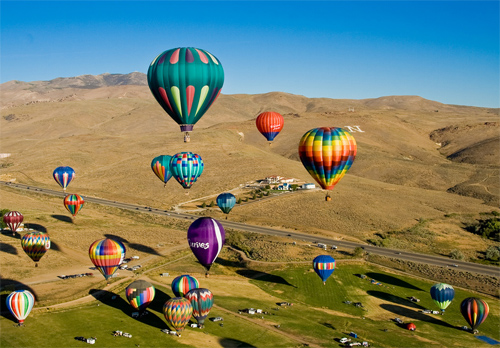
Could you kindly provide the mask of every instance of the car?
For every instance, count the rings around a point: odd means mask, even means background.
[[[288,237],[289,235],[289,237],[293,235],[289,234],[287,234]]]
[[[216,317],[211,319],[213,320],[211,321],[215,322],[219,321],[223,321],[223,318],[221,317]]]
[[[453,267],[460,267],[456,264],[453,264]]]

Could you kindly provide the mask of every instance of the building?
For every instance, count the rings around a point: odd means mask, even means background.
[[[306,183],[302,185],[301,188],[302,189],[315,189],[315,187],[316,187],[314,183]]]

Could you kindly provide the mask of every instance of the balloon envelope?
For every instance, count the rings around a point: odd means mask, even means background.
[[[172,176],[170,168],[170,163],[172,156],[166,155],[163,155],[156,157],[152,160],[151,167],[153,171],[160,180],[166,185],[166,184],[171,177]]]
[[[274,140],[274,139],[279,133],[282,129],[284,124],[284,119],[282,115],[276,112],[263,112],[257,117],[256,121],[256,125],[260,133],[270,142]]]
[[[489,311],[489,307],[487,303],[483,300],[478,298],[471,297],[465,299],[462,301],[460,310],[464,318],[471,327],[473,331],[482,323],[484,322],[488,315]]]
[[[71,213],[74,218],[82,208],[85,202],[83,198],[80,195],[76,194],[69,194],[71,195],[67,195],[64,199],[64,205],[67,210]]]
[[[215,219],[207,217],[203,217],[194,221],[190,226],[187,233],[188,243],[193,253],[198,260],[208,271],[220,252],[225,242],[225,232],[223,226]]]
[[[192,316],[193,308],[189,300],[182,297],[176,297],[168,300],[164,305],[163,310],[165,318],[172,328],[179,332],[182,331]]]
[[[199,283],[197,279],[195,277],[188,275],[182,275],[177,277],[172,281],[171,286],[172,290],[176,297],[182,297],[188,292],[191,290],[199,287]]]
[[[179,124],[183,132],[191,131],[195,123],[203,116],[219,95],[224,82],[224,72],[221,64],[217,58],[205,50],[189,47],[171,49],[163,52],[154,59],[150,65],[147,76],[149,88],[157,101],[175,122]]]
[[[43,256],[50,248],[50,239],[47,233],[35,231],[25,234],[21,239],[21,245],[26,254],[35,262],[38,262]]]
[[[53,176],[55,180],[63,189],[65,191],[70,182],[74,179],[75,175],[75,172],[71,167],[67,166],[62,166],[56,168],[53,173]]]
[[[236,199],[234,195],[230,193],[222,193],[216,198],[217,206],[226,214],[228,214],[236,204]]]
[[[455,294],[453,286],[443,283],[439,283],[431,286],[430,293],[431,297],[440,309],[444,312],[449,305],[453,299]]]
[[[170,166],[172,175],[185,189],[189,189],[192,185],[202,173],[204,168],[204,164],[200,156],[191,152],[182,152],[174,155],[171,159]]]
[[[213,295],[211,291],[207,289],[203,288],[197,288],[189,291],[185,296],[186,299],[189,300],[193,308],[193,316],[202,327],[204,322],[210,311],[213,305]]]
[[[331,127],[313,128],[303,135],[299,143],[299,155],[302,163],[311,176],[315,179],[322,188],[328,190],[332,190],[336,184],[340,181],[352,164],[355,158],[357,150],[356,142],[353,136],[341,128]]]
[[[98,270],[102,273],[106,280],[114,274],[124,259],[126,250],[122,242],[106,238],[104,239],[98,240],[92,243],[89,249],[89,256],[92,262]]]
[[[154,286],[150,283],[144,280],[136,280],[127,286],[125,291],[127,299],[133,308],[140,311],[144,311],[153,300],[155,295],[155,290]]]
[[[11,231],[16,232],[19,227],[23,221],[23,216],[20,212],[16,211],[11,211],[9,212],[3,216],[3,220],[11,230]]]
[[[336,264],[336,262],[331,256],[327,255],[318,255],[313,261],[313,266],[314,270],[322,280],[324,283],[328,279],[333,272],[335,268]]]
[[[14,317],[18,320],[19,324],[23,324],[24,321],[30,313],[33,307],[35,300],[34,296],[30,291],[26,290],[19,290],[15,291],[8,295],[6,302],[7,307]]]

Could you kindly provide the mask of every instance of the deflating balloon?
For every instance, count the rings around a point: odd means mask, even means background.
[[[197,288],[189,291],[185,296],[186,299],[189,300],[193,308],[193,316],[197,321],[201,328],[204,326],[204,322],[210,311],[213,305],[213,295],[211,291],[207,289],[201,288]]]
[[[172,176],[170,168],[170,163],[172,156],[166,155],[160,155],[162,156],[155,157],[152,162],[151,165],[152,170],[161,181],[164,182],[164,186],[166,186],[166,184],[171,177]]]
[[[17,230],[23,221],[23,216],[20,212],[16,211],[11,211],[9,212],[3,216],[3,220],[14,234]]]
[[[19,290],[13,292],[9,294],[6,300],[6,305],[9,310],[18,321],[19,325],[22,325],[27,317],[30,313],[34,305],[35,299],[33,295],[30,291],[26,290]]]
[[[453,286],[443,283],[439,283],[431,286],[430,293],[431,297],[443,313],[449,305],[453,299],[455,294]]]
[[[322,127],[313,129],[304,134],[300,141],[298,151],[302,163],[311,176],[315,179],[322,188],[326,190],[332,190],[336,184],[340,181],[352,164],[355,158],[357,150],[356,142],[353,136],[341,128],[329,127]]]
[[[314,270],[326,285],[326,280],[328,279],[335,269],[336,263],[336,262],[331,256],[327,255],[318,255],[313,261],[313,266]]]
[[[220,252],[225,242],[225,232],[223,226],[215,219],[207,217],[203,217],[194,221],[190,226],[187,233],[188,243],[193,253],[198,260],[208,271]]]
[[[171,49],[163,52],[152,61],[148,70],[148,85],[156,100],[175,122],[179,124],[182,132],[188,132],[192,130],[195,123],[203,116],[219,95],[224,82],[224,72],[221,64],[217,58],[205,50],[189,47]]]
[[[164,315],[167,321],[173,329],[177,331],[179,337],[181,336],[179,332],[181,332],[189,321],[192,315],[193,308],[189,300],[182,297],[176,297],[168,300],[164,305],[163,309]]]
[[[82,208],[85,202],[83,198],[80,195],[76,194],[69,194],[71,195],[67,195],[64,199],[64,205],[67,210],[71,213],[74,218]]]
[[[51,243],[48,234],[43,232],[34,231],[26,234],[21,238],[21,245],[26,254],[35,262],[35,266],[39,266],[37,263],[50,248]]]
[[[222,193],[216,198],[217,206],[226,214],[228,214],[236,204],[236,199],[234,195],[230,193]]]
[[[92,262],[98,270],[102,273],[106,280],[114,274],[124,259],[126,250],[122,242],[106,238],[104,239],[98,240],[92,243],[89,249],[89,256]]]
[[[170,166],[172,175],[185,189],[189,189],[202,173],[204,168],[204,164],[200,156],[191,152],[182,152],[174,155],[171,159]]]
[[[183,275],[176,277],[172,282],[171,286],[172,290],[176,297],[182,297],[188,292],[191,290],[199,287],[199,283],[197,279],[195,277],[188,275]]]
[[[141,312],[143,312],[153,300],[155,295],[155,290],[154,286],[150,283],[144,280],[136,280],[127,286],[125,291],[127,299],[133,308]]]
[[[282,115],[276,112],[263,112],[257,117],[256,121],[256,125],[260,133],[270,142],[272,142],[282,129],[284,124],[284,119]]]
[[[471,297],[463,300],[461,304],[461,308],[460,309],[463,316],[469,325],[471,326],[472,330],[476,330],[479,325],[484,322],[488,315],[489,311],[489,307],[487,303],[483,300],[478,298]]]
[[[74,179],[75,176],[75,172],[71,167],[67,166],[62,166],[56,168],[53,173],[53,176],[55,180],[63,189],[65,191],[70,182]]]

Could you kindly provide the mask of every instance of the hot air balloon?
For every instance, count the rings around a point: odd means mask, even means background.
[[[234,195],[230,193],[222,193],[216,198],[217,205],[225,214],[229,214],[229,213],[235,205],[236,203],[236,199]]]
[[[63,189],[65,191],[70,182],[74,179],[75,176],[75,172],[71,167],[67,166],[62,166],[56,168],[53,173],[53,176],[55,180]]]
[[[463,316],[467,322],[471,327],[474,332],[478,326],[485,321],[488,315],[489,311],[489,307],[487,303],[483,300],[478,298],[470,297],[465,299],[461,302],[461,306],[460,310]]]
[[[207,289],[201,288],[197,288],[189,291],[185,296],[186,299],[189,300],[193,308],[193,316],[197,321],[200,327],[204,327],[204,322],[210,311],[213,305],[213,295],[211,291]]]
[[[154,286],[150,283],[144,280],[136,280],[127,286],[125,292],[127,299],[133,308],[143,313],[148,306],[153,300],[155,295],[155,290]]]
[[[34,231],[26,234],[21,238],[21,245],[26,254],[35,262],[35,267],[38,267],[38,262],[43,256],[50,248],[50,239],[47,233],[43,232]]]
[[[406,327],[405,325],[406,329],[407,329],[411,331],[415,331],[416,329],[416,325],[413,323],[408,323],[407,325],[406,323]]]
[[[16,211],[11,211],[9,212],[3,216],[3,220],[11,230],[13,233],[13,236],[23,221],[23,216],[20,212]]]
[[[89,256],[92,262],[98,270],[102,273],[106,280],[114,274],[123,260],[125,256],[126,249],[122,242],[106,238],[104,239],[98,240],[92,243],[89,249]]]
[[[76,194],[69,194],[71,195],[67,195],[64,199],[64,205],[67,210],[71,213],[74,218],[81,209],[82,209],[85,202],[83,198],[80,195]]]
[[[329,127],[313,128],[303,135],[300,141],[298,151],[302,163],[311,176],[316,180],[323,189],[328,190],[332,190],[351,166],[355,158],[357,150],[356,142],[352,135],[341,128]],[[325,199],[329,200],[328,193]]]
[[[164,183],[165,188],[166,184],[171,177],[172,176],[170,168],[170,163],[172,156],[166,155],[160,155],[162,156],[155,157],[151,163],[151,167],[153,171],[160,180]]]
[[[189,47],[167,50],[156,57],[150,65],[147,76],[149,88],[157,101],[176,123],[180,125],[181,132],[186,132],[185,141],[189,141],[189,133],[193,128],[194,124],[203,116],[219,95],[224,82],[224,72],[221,64],[217,58],[205,50]]]
[[[24,321],[27,317],[31,311],[34,305],[35,300],[34,296],[30,291],[26,290],[17,290],[8,295],[6,302],[7,307],[9,310],[18,321],[19,325],[23,325]]]
[[[173,329],[177,331],[177,335],[180,337],[181,336],[179,332],[183,331],[185,326],[189,321],[192,315],[193,308],[189,300],[182,297],[176,297],[168,300],[164,305],[163,310],[165,317],[167,321]]]
[[[197,279],[196,278],[189,275],[182,275],[177,277],[172,281],[171,286],[172,290],[176,297],[182,297],[188,292],[191,290],[199,287],[199,283]]]
[[[202,173],[204,168],[204,164],[200,156],[191,152],[182,152],[177,154],[176,154],[171,158],[170,167],[173,176],[185,189],[189,189],[192,185]]]
[[[220,252],[225,242],[225,232],[223,226],[215,219],[207,217],[201,217],[193,222],[188,229],[187,237],[189,245],[193,253],[198,260],[207,269],[206,276],[207,276],[211,266]]]
[[[314,270],[322,280],[325,285],[326,285],[326,281],[334,271],[336,264],[336,262],[331,256],[327,255],[318,255],[313,261],[313,266]]]
[[[431,297],[443,313],[449,305],[453,299],[455,294],[453,286],[443,283],[439,283],[431,286],[430,293]]]
[[[282,129],[284,124],[284,119],[282,115],[276,112],[264,112],[258,115],[256,120],[256,124],[257,128],[262,135],[268,140],[270,144],[279,133]]]

